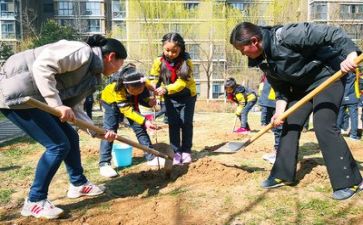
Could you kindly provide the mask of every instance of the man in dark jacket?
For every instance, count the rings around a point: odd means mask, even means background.
[[[298,147],[298,143],[303,125],[310,113],[314,110],[314,128],[326,165],[333,191],[333,198],[339,200],[351,198],[359,189],[362,179],[359,169],[345,141],[336,126],[337,116],[344,90],[344,78],[336,81],[291,115],[284,121],[277,118],[286,110],[341,68],[343,73],[355,70],[357,66],[354,60],[360,51],[341,29],[331,26],[303,23],[272,27],[262,27],[246,22],[237,25],[233,30],[230,37],[230,43],[244,55],[248,56],[250,66],[260,66],[276,93],[276,111],[273,117],[274,127],[283,124],[283,129],[276,161],[268,178],[262,184],[262,188],[272,188],[277,187],[295,182]]]

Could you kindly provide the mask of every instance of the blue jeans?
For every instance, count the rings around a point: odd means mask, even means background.
[[[106,130],[111,130],[117,132],[119,125],[119,121],[123,121],[124,115],[120,111],[116,104],[108,104],[101,101],[102,106],[104,109],[103,128]],[[137,123],[130,119],[128,119],[130,126],[133,130],[137,138],[139,143],[153,149],[149,135],[147,133],[145,126],[137,124]],[[102,140],[100,146],[100,156],[99,165],[102,166],[111,162],[112,156],[112,150],[113,142],[109,142],[105,140]],[[147,161],[154,159],[154,155],[145,152],[144,155]]]
[[[247,102],[241,113],[240,118],[241,124],[241,128],[246,128],[250,129],[248,122],[248,114],[249,112],[253,107],[256,103],[258,101],[250,101],[252,102]]]
[[[175,98],[165,97],[166,112],[168,116],[169,132],[169,138],[171,146],[174,152],[182,153],[183,152],[187,153],[191,153],[192,144],[193,138],[193,119],[196,100],[196,96],[194,97],[183,97]],[[180,130],[182,133],[182,140],[180,140]]]
[[[11,121],[19,127],[31,137],[45,147],[45,151],[38,162],[35,173],[35,177],[29,193],[29,201],[34,202],[46,199],[48,194],[48,189],[51,181],[60,166],[61,162],[64,160],[70,181],[73,185],[78,186],[85,184],[87,180],[83,173],[83,169],[81,163],[79,141],[79,137],[76,131],[67,123],[62,123],[58,118],[38,109],[12,110],[4,109],[0,109],[3,114]]]
[[[345,110],[348,108],[350,119],[351,124],[350,137],[356,139],[358,139],[358,104],[350,104],[352,105],[348,105],[340,106],[339,111],[337,122],[338,127],[342,129],[344,129],[344,118]]]
[[[268,109],[267,108],[269,107],[265,106],[260,106],[261,108],[261,115],[260,119],[261,123],[261,126],[264,126],[270,123],[270,122],[267,118],[267,113]]]

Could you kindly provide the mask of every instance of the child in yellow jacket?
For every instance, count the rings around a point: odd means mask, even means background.
[[[144,117],[139,110],[139,104],[148,107],[154,106],[156,102],[150,95],[149,89],[152,90],[152,85],[147,81],[143,75],[137,71],[134,65],[129,64],[118,74],[114,75],[111,83],[106,86],[102,92],[101,97],[101,103],[105,111],[103,126],[105,130],[112,130],[116,133],[119,126],[119,121],[126,117],[128,120],[131,127],[135,133],[139,143],[152,149],[151,141],[146,129],[154,129],[157,127]],[[113,177],[117,176],[117,172],[111,167],[111,153],[113,142],[102,140],[100,147],[100,159],[99,163],[100,167],[100,175],[107,177]],[[155,161],[162,162],[162,158],[158,159],[157,158],[150,154],[144,154],[150,166]]]
[[[168,117],[169,131],[169,137],[171,145],[175,153],[173,163],[176,164],[186,164],[192,162],[191,151],[193,135],[193,120],[196,97],[196,85],[193,77],[192,68],[192,63],[189,55],[185,50],[185,44],[181,35],[177,33],[169,33],[164,35],[162,40],[163,48],[163,54],[154,61],[150,74],[161,86],[156,88],[156,94],[165,96],[166,113]]]
[[[235,112],[236,116],[240,119],[241,123],[241,127],[235,131],[236,133],[243,134],[247,134],[250,132],[250,128],[248,122],[248,114],[249,112],[256,103],[257,101],[257,96],[255,92],[242,86],[237,84],[235,79],[233,78],[228,78],[226,81],[225,85],[226,95],[227,93],[227,98],[229,101],[237,103],[237,107]]]

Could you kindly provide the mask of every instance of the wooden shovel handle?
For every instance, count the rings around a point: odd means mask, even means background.
[[[128,139],[119,135],[117,135],[116,140],[117,140],[124,143],[129,144],[129,145],[160,157],[167,159],[173,159],[172,157],[143,145]],[[51,107],[44,103],[30,97],[26,97],[26,104],[27,104],[33,107],[40,109],[53,115],[59,117],[61,116],[61,112],[52,107]],[[105,135],[106,131],[94,125],[78,119],[71,123],[83,129],[88,129],[95,132],[100,135]]]
[[[305,104],[322,91],[337,80],[345,75],[345,74],[340,70],[326,80],[313,90],[301,99],[295,104],[288,109],[282,114],[277,118],[280,120],[284,120],[298,109]],[[261,136],[273,127],[273,123],[270,123],[252,137],[246,141],[245,146],[251,143]],[[363,60],[363,54],[360,54],[354,61],[357,65],[361,63]]]

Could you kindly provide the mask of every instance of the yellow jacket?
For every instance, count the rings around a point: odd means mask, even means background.
[[[138,104],[148,107],[150,107],[148,103],[149,101],[149,91],[145,88],[143,93],[137,96],[135,96],[128,94],[124,86],[120,91],[116,92],[115,90],[116,82],[113,82],[106,86],[103,90],[101,94],[101,100],[108,104],[117,104],[120,111],[123,115],[141,125],[145,124],[145,116],[141,115],[138,109],[139,105]]]
[[[163,82],[167,90],[167,94],[170,96],[180,93],[183,91],[189,91],[191,96],[196,96],[197,92],[196,91],[196,85],[192,72],[193,65],[191,60],[187,58],[187,65],[191,68],[190,73],[190,77],[188,80],[184,80],[178,77],[174,83],[166,84],[168,83]],[[158,58],[154,60],[150,73],[149,80],[153,80],[154,84],[156,84],[164,79],[160,78],[161,74],[161,67],[162,63],[161,58],[163,57],[158,57]]]

